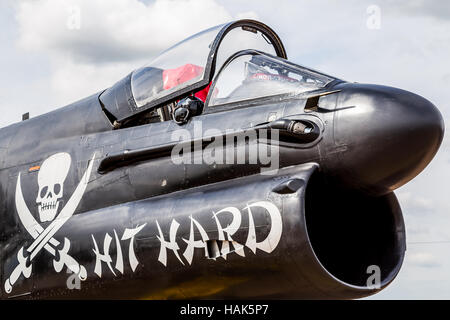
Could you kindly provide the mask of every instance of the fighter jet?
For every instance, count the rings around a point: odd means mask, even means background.
[[[107,89],[65,107],[0,129],[0,244],[1,298],[44,299],[206,299],[349,299],[367,297],[387,287],[399,273],[405,254],[405,228],[401,209],[394,192],[420,173],[432,160],[442,142],[444,126],[440,112],[431,102],[411,92],[385,86],[348,82],[289,61],[283,44],[275,32],[265,24],[252,20],[240,20],[210,28],[175,45]]]

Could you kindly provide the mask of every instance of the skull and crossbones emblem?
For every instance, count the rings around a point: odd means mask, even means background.
[[[71,164],[71,158],[69,154],[65,153],[61,153],[52,156],[43,162],[38,175],[38,181],[39,189],[36,201],[38,205],[39,214],[41,222],[52,221],[55,217],[59,208],[60,200],[63,195],[64,181],[66,180]]]
[[[70,249],[70,239],[64,238],[63,249],[58,249],[61,243],[53,235],[68,221],[75,211],[79,204],[85,192],[92,171],[95,155],[90,161],[87,169],[73,194],[57,216],[64,193],[64,183],[68,175],[72,161],[70,155],[66,153],[58,153],[45,160],[40,169],[38,176],[39,191],[36,200],[41,223],[50,222],[50,224],[45,228],[35,220],[26,204],[23,196],[21,184],[21,174],[19,174],[17,181],[15,198],[16,208],[20,219],[24,227],[35,241],[27,248],[23,247],[18,251],[17,256],[18,264],[5,282],[4,287],[6,292],[10,293],[14,285],[21,275],[28,279],[31,275],[32,269],[32,261],[43,248],[54,257],[53,264],[56,272],[61,272],[65,266],[74,273],[83,281],[87,278],[87,273],[85,268],[81,265],[72,257],[67,253]]]

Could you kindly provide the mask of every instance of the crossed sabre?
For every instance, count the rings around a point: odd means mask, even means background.
[[[17,258],[19,263],[5,282],[4,288],[7,293],[12,292],[12,287],[23,273],[25,278],[29,278],[32,271],[32,266],[31,262],[34,258],[43,248],[55,257],[53,264],[56,272],[60,272],[65,266],[79,277],[83,282],[87,277],[86,269],[82,266],[72,257],[68,253],[70,246],[70,241],[64,237],[64,247],[60,250],[56,249],[61,244],[53,236],[72,216],[79,204],[87,187],[94,163],[95,153],[85,173],[75,191],[57,218],[44,230],[42,226],[38,223],[32,215],[27,206],[24,199],[21,186],[21,176],[19,173],[16,189],[16,206],[18,213],[20,219],[25,228],[35,240],[28,248],[29,258],[24,256],[24,246],[17,252]],[[59,254],[59,261],[57,259]]]

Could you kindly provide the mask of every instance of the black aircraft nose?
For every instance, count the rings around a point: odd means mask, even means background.
[[[432,103],[420,96],[410,92],[390,87],[373,85],[353,84],[346,83],[338,86],[340,90],[337,103],[337,109],[345,108],[335,112],[334,131],[335,143],[341,150],[338,167],[335,168],[341,178],[353,187],[357,187],[374,194],[381,194],[394,190],[411,180],[425,168],[435,155],[442,141],[444,132],[444,123],[440,112]]]

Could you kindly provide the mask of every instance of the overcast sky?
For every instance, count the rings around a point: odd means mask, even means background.
[[[349,81],[390,85],[418,93],[433,102],[441,111],[449,128],[450,109],[450,1],[340,0],[255,1],[221,0],[159,0],[153,1],[119,0],[1,0],[0,5],[0,40],[2,44],[0,64],[0,127],[19,121],[23,113],[28,112],[34,116],[53,110],[106,88],[136,68],[151,60],[152,56],[178,41],[203,29],[242,17],[258,19],[272,27],[284,41],[290,60],[315,68]],[[404,266],[394,283],[373,298],[392,299],[450,299],[450,170],[450,146],[447,133],[442,146],[434,161],[412,182],[396,191],[405,216],[408,248]]]

